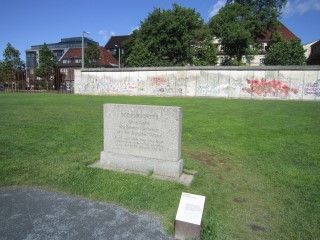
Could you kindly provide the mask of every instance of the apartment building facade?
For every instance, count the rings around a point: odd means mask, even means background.
[[[72,88],[74,79],[74,70],[81,68],[82,64],[82,37],[74,37],[70,38],[62,38],[60,42],[46,44],[49,49],[53,54],[55,56],[58,63],[58,70],[56,74],[55,78],[59,79],[55,84],[55,88]],[[35,82],[41,80],[35,76],[34,70],[37,66],[39,62],[39,52],[41,48],[44,44],[39,45],[33,45],[30,49],[26,50],[26,79],[27,83]],[[91,39],[84,37],[83,40],[85,48],[91,45],[99,47],[100,58],[96,66],[103,67],[117,67],[117,62],[107,50],[99,46],[98,42],[94,41]]]
[[[258,47],[259,47],[258,52],[258,54],[254,55],[252,60],[248,60],[244,55],[241,62],[246,63],[246,65],[253,66],[260,66],[264,65],[264,61],[266,53],[267,53],[267,49],[272,39],[272,34],[274,33],[270,31],[266,31],[263,37],[257,38],[255,41]],[[296,39],[300,40],[296,35],[289,30],[286,26],[281,23],[276,31],[276,32],[280,33],[283,39],[284,40],[288,41],[295,38]],[[216,44],[218,50],[217,54],[218,58],[218,64],[216,65],[222,65],[224,60],[227,56],[225,52],[224,51],[224,46],[221,44],[219,39],[215,38],[214,39],[214,44]],[[253,48],[254,50],[254,46],[250,46]]]

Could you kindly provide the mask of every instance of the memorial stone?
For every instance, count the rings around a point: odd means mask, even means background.
[[[155,106],[139,105],[115,104],[104,104],[104,149],[100,155],[100,165],[113,169],[122,169],[146,173],[152,173],[156,175],[177,179],[181,176],[183,168],[183,161],[181,158],[181,139],[182,117],[182,112],[180,107]]]

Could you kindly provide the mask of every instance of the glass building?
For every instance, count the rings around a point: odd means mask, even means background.
[[[82,46],[82,37],[75,37],[71,38],[65,38],[61,39],[61,41],[57,43],[46,44],[48,48],[52,51],[54,55],[57,59],[57,61],[59,61],[69,48],[81,48]],[[34,69],[37,65],[39,56],[39,52],[43,44],[41,45],[37,45],[31,46],[31,49],[26,50],[26,69]],[[86,47],[89,45],[94,45],[98,46],[99,44],[91,39],[85,37],[84,40],[84,47]]]

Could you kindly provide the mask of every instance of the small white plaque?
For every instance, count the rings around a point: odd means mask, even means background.
[[[205,196],[196,195],[183,192],[181,196],[181,197],[176,217],[176,220],[193,224],[200,225],[201,225],[201,222],[203,211],[205,200]]]

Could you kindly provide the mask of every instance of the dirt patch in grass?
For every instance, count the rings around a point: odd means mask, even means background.
[[[220,175],[219,178],[220,181],[224,181],[225,180],[224,176]]]
[[[223,170],[226,172],[229,172],[233,170],[233,167],[227,167]]]
[[[239,197],[236,197],[232,200],[236,203],[240,203],[238,204],[243,203],[247,201],[243,198]]]
[[[215,161],[216,159],[216,155],[214,153],[202,152],[204,151],[197,153],[193,153],[192,156],[194,159],[206,165],[211,166],[217,166],[216,162]]]
[[[228,162],[228,160],[226,159],[221,159],[219,162],[219,163],[224,164]]]
[[[253,231],[259,231],[264,232],[268,229],[266,227],[255,224],[249,224],[248,227]]]

